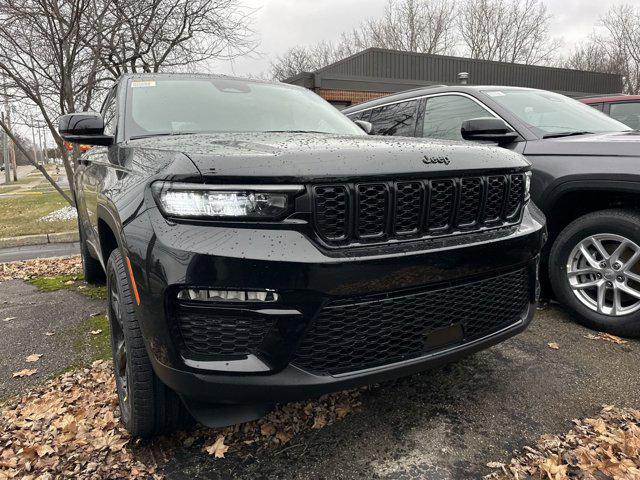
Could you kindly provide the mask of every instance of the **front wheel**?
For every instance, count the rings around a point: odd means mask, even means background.
[[[89,250],[86,240],[85,241],[83,230],[80,221],[78,222],[79,234],[79,239],[81,258],[82,262],[83,274],[85,281],[90,284],[100,285],[104,285],[105,281],[105,273],[101,264],[97,259],[93,258]]]
[[[116,383],[122,421],[129,432],[135,437],[148,437],[156,434],[173,430],[191,423],[191,418],[177,394],[164,385],[153,371],[135,314],[134,299],[126,267],[121,252],[117,249],[112,252],[107,265],[108,310],[111,334],[111,343]]]
[[[565,228],[556,239],[551,250],[549,260],[549,276],[554,293],[558,299],[577,314],[576,320],[587,327],[623,336],[640,336],[640,214],[623,210],[603,210],[580,217]]]

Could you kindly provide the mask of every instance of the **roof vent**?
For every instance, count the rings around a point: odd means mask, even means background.
[[[467,72],[461,72],[457,74],[459,82],[459,83],[465,85],[467,84],[469,76],[469,73]]]

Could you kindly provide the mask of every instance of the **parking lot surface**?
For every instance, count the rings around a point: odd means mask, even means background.
[[[631,340],[621,345],[593,337],[593,332],[577,325],[557,306],[538,312],[535,321],[526,332],[490,349],[445,367],[375,386],[362,394],[362,408],[335,424],[295,436],[286,444],[259,450],[250,445],[233,448],[220,460],[203,452],[202,445],[176,446],[175,436],[162,438],[139,450],[140,460],[159,462],[161,472],[170,480],[237,479],[456,479],[479,478],[492,471],[485,464],[494,461],[508,462],[514,449],[534,444],[541,434],[565,432],[572,427],[572,419],[596,414],[604,404],[638,408],[640,403],[637,367],[640,362],[640,342]],[[82,363],[82,351],[74,347],[70,338],[91,338],[82,321],[94,313],[104,311],[103,302],[71,291],[44,292],[20,281],[0,282],[0,319],[13,318],[0,324],[3,333],[0,340],[4,361],[1,368],[0,398],[18,393],[62,370]],[[36,367],[39,372],[31,378],[13,379],[10,374],[18,369]],[[25,364],[25,357],[34,353],[44,354],[35,364]],[[56,332],[54,336],[45,336],[46,331]],[[557,344],[557,349],[549,348],[549,343]]]
[[[362,410],[331,426],[296,437],[286,446],[244,456],[242,452],[230,453],[225,459],[215,459],[200,451],[171,449],[172,457],[164,470],[168,479],[355,479],[370,478],[393,479],[456,479],[479,478],[492,471],[485,465],[492,461],[509,461],[513,450],[533,444],[541,434],[565,432],[572,427],[572,419],[596,414],[603,404],[638,407],[640,403],[637,367],[640,361],[640,341],[630,341],[623,345],[587,338],[592,332],[571,322],[561,309],[554,307],[539,312],[533,325],[524,333],[502,344],[446,367],[381,385],[364,394]],[[560,347],[556,350],[548,346],[552,341]],[[162,448],[158,447],[157,456],[162,456]]]

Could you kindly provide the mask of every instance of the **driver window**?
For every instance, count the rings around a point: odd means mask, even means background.
[[[467,120],[484,117],[495,117],[491,113],[474,101],[466,97],[455,95],[447,95],[428,98],[425,110],[423,126],[423,137],[427,138],[431,138],[455,140],[463,140],[460,132],[462,123]]]

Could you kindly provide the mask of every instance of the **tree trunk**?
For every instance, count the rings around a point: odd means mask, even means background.
[[[44,167],[37,162],[25,148],[21,145],[17,139],[11,132],[6,124],[2,121],[0,121],[0,126],[5,132],[14,145],[24,154],[28,161],[40,171],[47,180],[70,205],[75,207],[75,203],[71,197],[59,187],[55,181],[48,173]],[[69,182],[73,181],[73,178],[69,178]]]

